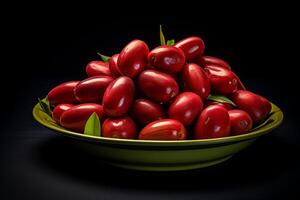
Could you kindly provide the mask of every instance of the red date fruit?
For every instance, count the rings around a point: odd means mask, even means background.
[[[228,112],[224,107],[217,105],[213,105],[204,109],[200,115],[196,123],[194,131],[195,137],[197,139],[203,139],[214,138],[225,137],[230,135],[230,120]]]
[[[142,129],[139,136],[139,139],[146,140],[182,140],[186,139],[186,132],[185,128],[179,121],[172,119],[160,119],[149,124]]]
[[[238,90],[230,96],[231,100],[236,104],[237,108],[238,108],[247,112],[251,117],[253,121],[253,123],[258,123],[262,121],[269,114],[271,110],[271,103],[265,98],[261,96],[245,90]]]
[[[75,105],[72,104],[61,104],[57,105],[53,110],[52,113],[52,117],[56,123],[60,124],[60,120],[61,116],[64,112],[68,110]]]
[[[104,94],[102,103],[104,111],[108,116],[115,117],[121,116],[127,112],[132,102],[134,95],[135,88],[133,82],[130,78],[123,76],[116,79],[112,82],[109,85],[106,90]]]
[[[240,110],[234,109],[236,110],[232,110],[228,111],[230,119],[231,133],[231,135],[239,135],[248,132],[252,127],[252,120],[249,114],[242,110]]]
[[[89,77],[96,76],[100,75],[111,76],[111,74],[108,63],[107,62],[99,61],[92,61],[88,63],[86,67],[86,72],[88,76]]]
[[[219,58],[211,56],[201,56],[200,58],[199,56],[195,62],[201,66],[204,67],[209,66],[207,65],[212,65],[225,68],[225,69],[229,69],[230,70],[231,68],[229,64],[225,61]]]
[[[113,80],[114,79],[108,76],[94,76],[84,80],[77,84],[74,90],[74,93],[77,100],[82,103],[101,103],[105,91],[108,86]]]
[[[118,58],[118,62],[117,63],[120,71],[122,75],[127,76],[132,78],[139,74],[146,66],[147,64],[147,58],[149,51],[149,49],[146,43],[140,40],[133,40],[122,50]]]
[[[184,53],[181,49],[171,46],[159,46],[151,51],[148,56],[148,62],[158,70],[170,73],[176,73],[180,71],[184,65],[185,63],[185,57]]]
[[[220,67],[212,65],[209,65],[205,67],[205,70],[207,70],[207,72],[211,85],[212,91],[216,94],[227,95],[237,90],[237,85],[238,79],[236,75],[231,71],[222,67]]]
[[[135,139],[137,136],[136,126],[134,122],[130,117],[126,116],[125,117],[113,118],[109,118],[105,120],[102,126],[102,132],[101,132],[103,137],[115,138],[128,139]]]
[[[173,77],[168,74],[154,70],[145,70],[139,75],[138,80],[138,84],[142,92],[150,98],[158,102],[167,102],[169,101],[178,94],[179,90],[178,84],[177,83]]]
[[[132,107],[132,115],[134,119],[138,122],[143,125],[149,124],[149,123],[163,118],[164,117],[164,113],[163,109],[161,105],[153,102],[149,100],[145,99],[137,99],[134,103]]]
[[[227,103],[222,103],[220,102],[207,100],[205,103],[205,107],[204,105],[205,108],[211,105],[219,105],[223,107],[227,110],[232,110],[233,108],[233,106],[231,104]]]
[[[121,73],[118,66],[117,62],[119,55],[120,54],[116,54],[112,56],[109,60],[109,68],[113,78],[117,78],[117,77],[121,76]]]
[[[181,49],[184,53],[187,61],[191,61],[197,57],[201,56],[203,54],[205,47],[205,45],[202,39],[198,37],[189,37],[187,38],[182,40],[176,43],[174,46]]]
[[[184,125],[190,125],[195,119],[203,108],[203,103],[201,98],[197,94],[190,92],[185,92],[178,95],[170,106],[168,112],[169,117],[173,119],[175,119],[179,121]]]
[[[191,91],[195,93],[201,97],[203,101],[204,100],[205,100],[209,94],[211,89],[210,88],[210,84],[209,79],[206,74],[204,70],[199,66],[196,64],[191,63],[186,65],[185,65],[182,72],[182,78],[184,89],[187,91]]]
[[[57,105],[63,103],[76,103],[77,101],[74,95],[74,90],[75,86],[80,82],[78,81],[69,81],[71,82],[66,82],[59,85],[54,88],[49,92],[47,96],[49,101],[51,105]]]
[[[98,116],[100,120],[102,119],[104,115],[103,108],[101,105],[92,103],[84,103],[86,104],[82,104],[74,106],[69,109],[63,113],[60,119],[60,124],[64,127],[70,130],[78,132],[83,133],[85,126],[86,122],[93,112],[95,112]]]

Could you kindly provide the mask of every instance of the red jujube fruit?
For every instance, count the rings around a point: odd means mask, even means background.
[[[70,104],[78,102],[74,95],[74,90],[75,86],[80,82],[78,81],[70,81],[61,84],[57,86],[50,91],[47,96],[49,101],[51,105],[57,105],[63,103],[70,103]]]
[[[115,138],[128,139],[135,139],[137,136],[136,126],[134,122],[130,117],[126,116],[122,117],[114,118],[107,118],[104,122],[102,126],[102,131],[101,133],[103,137]]]

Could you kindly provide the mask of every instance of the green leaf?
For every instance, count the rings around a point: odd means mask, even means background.
[[[207,98],[207,100],[216,101],[216,102],[225,103],[232,104],[230,105],[236,106],[234,102],[227,97],[222,95],[220,95],[210,94]]]
[[[110,58],[109,56],[106,56],[102,54],[98,53],[97,53],[101,58],[104,62],[108,62]]]
[[[101,135],[101,128],[100,121],[97,114],[94,111],[88,119],[85,125],[84,134],[93,136],[97,136],[100,137]]]
[[[39,98],[38,97],[39,104],[41,108],[45,113],[51,117],[52,117],[52,111],[51,111],[49,102],[47,98],[42,100]]]
[[[165,39],[162,29],[162,25],[160,25],[160,44],[162,45],[166,45]]]
[[[175,44],[175,40],[173,39],[169,40],[167,40],[167,46],[174,46]]]

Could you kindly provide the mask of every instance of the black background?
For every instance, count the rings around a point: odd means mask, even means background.
[[[291,6],[281,5],[246,5],[228,8],[221,5],[199,6],[191,4],[188,8],[177,5],[170,7],[163,5],[158,9],[152,4],[147,5],[148,10],[139,9],[117,10],[115,5],[105,5],[100,6],[96,5],[74,9],[69,5],[62,8],[58,6],[54,8],[45,5],[37,9],[16,9],[6,17],[3,46],[10,55],[4,57],[9,61],[1,66],[2,72],[1,86],[2,94],[0,161],[1,199],[95,199],[151,199],[155,198],[168,199],[196,198],[213,199],[272,199],[279,198],[288,199],[297,194],[299,177],[299,157],[297,153],[300,138],[296,122],[298,110],[297,103],[298,92],[297,57],[297,41],[295,35],[296,17]],[[249,89],[268,98],[283,110],[285,117],[283,124],[273,132],[261,138],[251,146],[225,163],[209,168],[185,172],[167,173],[138,172],[120,169],[104,165],[99,159],[77,150],[75,141],[59,136],[39,125],[32,118],[31,111],[38,97],[44,97],[53,86],[68,80],[79,80],[85,78],[84,68],[87,62],[98,58],[96,51],[109,55],[119,52],[130,40],[137,38],[145,40],[151,49],[159,44],[158,25],[163,25],[166,38],[178,40],[191,35],[200,35],[206,43],[206,54],[218,56],[227,60]]]

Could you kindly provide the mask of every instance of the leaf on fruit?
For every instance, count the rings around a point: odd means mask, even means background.
[[[221,103],[225,103],[230,104],[234,106],[236,106],[234,102],[227,97],[222,95],[220,95],[210,94],[207,98],[207,100],[215,101]]]
[[[97,53],[101,58],[104,62],[108,62],[110,58],[109,56],[106,56],[100,53]]]
[[[94,136],[96,136],[100,137],[101,135],[101,128],[100,121],[98,116],[94,111],[88,119],[85,125],[84,132],[84,134]]]
[[[40,106],[43,111],[44,112],[51,117],[52,117],[52,112],[50,108],[50,104],[47,98],[41,100],[39,97],[38,100]]]
[[[165,39],[162,29],[162,25],[160,25],[160,44],[162,45],[166,45]]]
[[[167,46],[174,46],[175,44],[175,40],[173,39],[169,40],[167,40]]]

